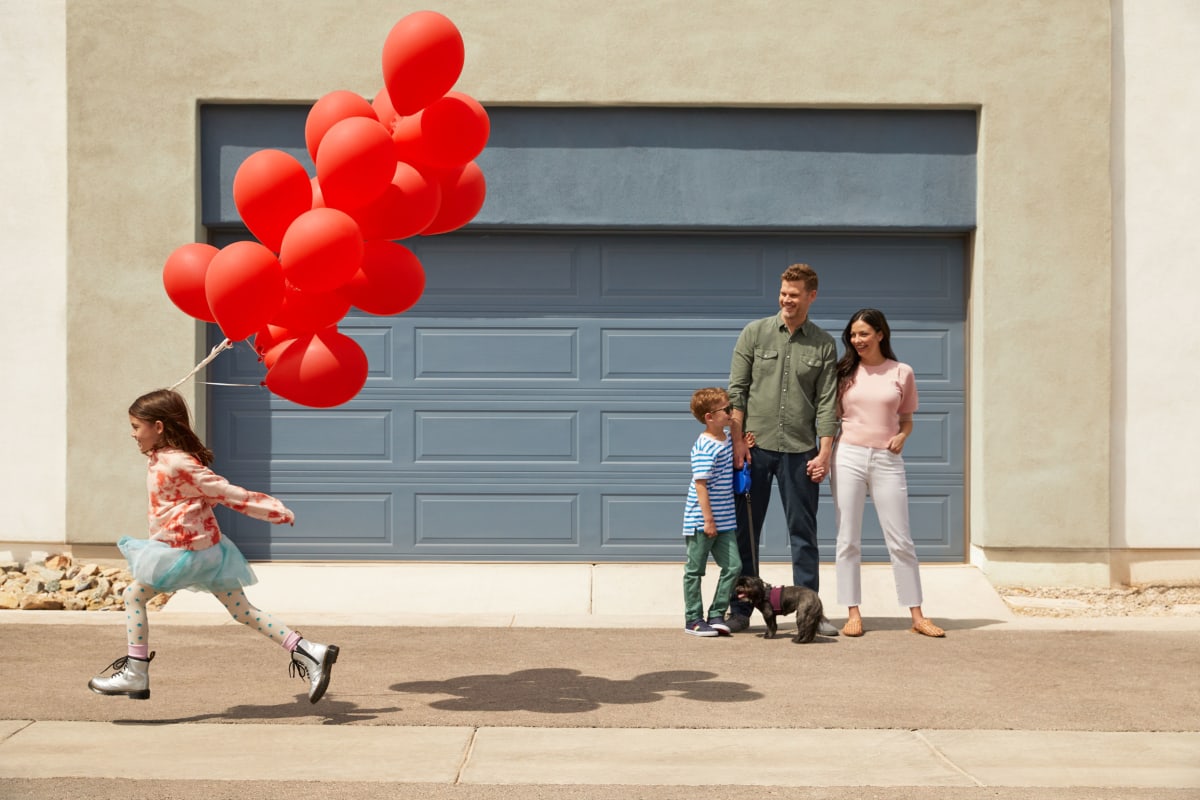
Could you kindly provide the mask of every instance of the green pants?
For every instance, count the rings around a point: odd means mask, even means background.
[[[734,585],[741,571],[741,561],[738,549],[736,529],[719,531],[716,537],[707,537],[701,529],[694,534],[685,536],[687,551],[687,559],[683,581],[685,609],[685,623],[698,619],[705,620],[724,617],[729,605]],[[705,575],[707,562],[710,551],[721,571],[720,576],[708,614],[704,614],[703,601],[701,593],[701,579]]]

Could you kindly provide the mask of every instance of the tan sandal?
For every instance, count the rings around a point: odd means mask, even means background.
[[[913,624],[911,631],[917,633],[927,636],[937,638],[941,638],[945,636],[945,631],[933,623],[929,619],[925,618]]]
[[[849,637],[859,637],[863,635],[864,630],[861,618],[850,618],[841,630],[842,635]]]

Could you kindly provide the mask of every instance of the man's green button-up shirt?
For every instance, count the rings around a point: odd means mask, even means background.
[[[834,338],[808,319],[791,335],[780,314],[749,323],[741,332],[733,353],[728,390],[731,406],[744,412],[743,431],[755,433],[757,447],[779,452],[800,453],[816,449],[820,438],[834,436],[836,432],[836,373],[837,351]]]

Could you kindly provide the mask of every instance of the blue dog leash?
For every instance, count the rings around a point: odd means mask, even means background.
[[[747,525],[750,537],[751,555],[754,569],[753,574],[757,576],[759,574],[758,567],[756,538],[753,521],[751,497],[750,493],[751,483],[750,463],[746,461],[740,469],[735,469],[733,475],[733,482],[735,494],[742,494],[746,507]]]

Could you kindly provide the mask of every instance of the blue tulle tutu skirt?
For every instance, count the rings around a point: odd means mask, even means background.
[[[138,539],[126,536],[116,543],[127,560],[134,579],[163,593],[182,590],[215,592],[235,590],[257,583],[257,578],[249,564],[234,543],[224,536],[212,547],[197,551],[175,548],[155,540]]]

